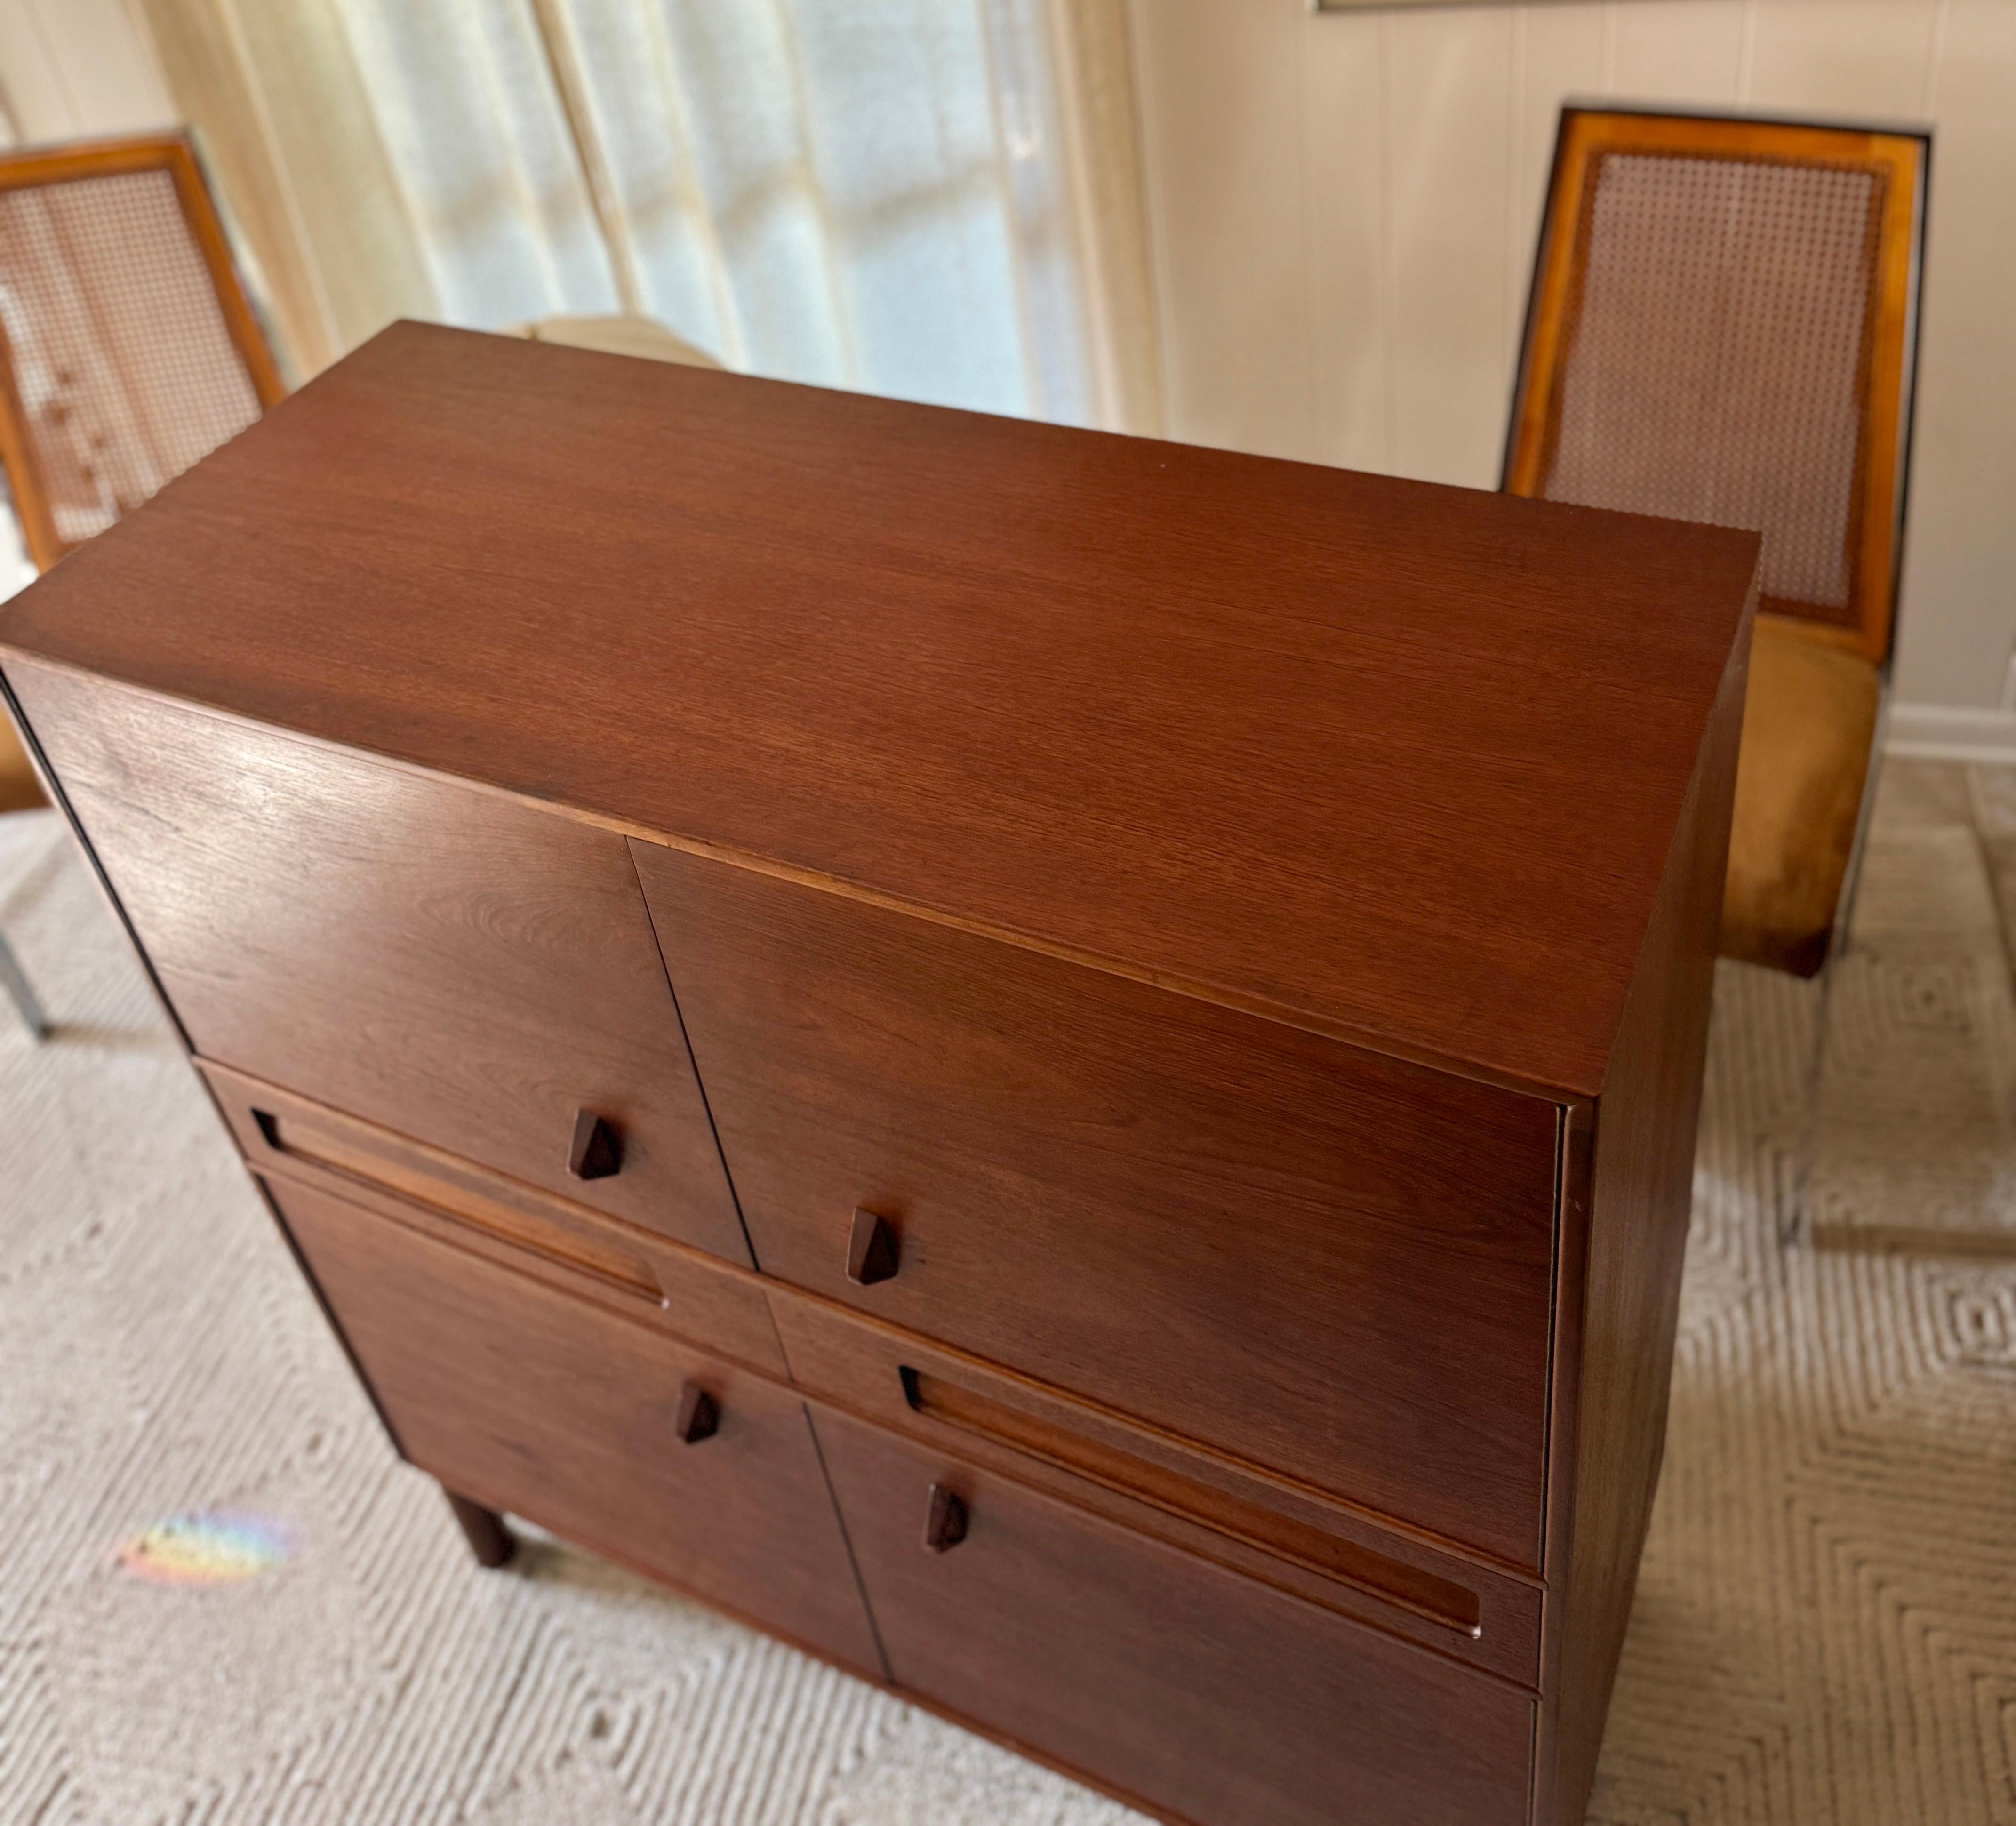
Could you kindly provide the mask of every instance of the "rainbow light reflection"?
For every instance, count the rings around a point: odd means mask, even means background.
[[[145,1531],[121,1547],[115,1558],[118,1569],[127,1575],[156,1583],[200,1586],[229,1583],[255,1576],[291,1558],[297,1546],[293,1529],[278,1519],[235,1511],[219,1509],[178,1514]]]

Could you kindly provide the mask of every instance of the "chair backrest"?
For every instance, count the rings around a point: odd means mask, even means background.
[[[210,450],[244,428],[285,392],[278,370],[233,268],[217,213],[188,140],[175,133],[0,154],[0,450],[30,555],[41,569],[116,520]]]
[[[1807,621],[1880,665],[1889,654],[1902,532],[1929,135],[1747,120],[1569,108],[1562,115],[1514,401],[1503,485],[1515,493],[1762,531],[1761,607]]]

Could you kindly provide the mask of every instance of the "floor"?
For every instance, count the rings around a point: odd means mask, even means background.
[[[489,1826],[674,1821],[755,1826],[1118,1826],[1125,1810],[578,1553],[538,1541],[513,1575],[475,1572],[432,1486],[394,1461],[64,838],[45,814],[0,818],[0,918],[60,1025],[41,1048],[0,1013],[0,1820],[42,1822],[478,1821]],[[1815,995],[1811,987],[1729,964],[1719,979],[1667,1462],[1590,1817],[1604,1826],[2016,1824],[2016,1032],[2006,935],[2016,931],[2016,775],[1895,764],[1885,773],[1853,947],[1835,974],[1804,1241],[1780,1244],[1800,1192]]]

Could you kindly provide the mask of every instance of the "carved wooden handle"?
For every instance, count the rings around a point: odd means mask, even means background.
[[[675,1424],[675,1435],[688,1446],[712,1437],[718,1429],[720,1412],[718,1401],[697,1383],[689,1379],[682,1388]]]
[[[571,1176],[585,1181],[615,1176],[621,1168],[622,1154],[621,1139],[615,1129],[603,1118],[584,1107],[577,1112],[567,1165]]]
[[[970,1518],[967,1504],[959,1496],[943,1485],[934,1483],[930,1490],[923,1537],[924,1546],[933,1553],[944,1553],[967,1539]]]
[[[848,1280],[864,1287],[894,1278],[898,1269],[898,1252],[896,1236],[887,1221],[873,1212],[858,1208],[853,1212],[845,1271]]]

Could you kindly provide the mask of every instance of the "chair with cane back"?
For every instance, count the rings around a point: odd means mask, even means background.
[[[1902,533],[1929,143],[1926,134],[1571,106],[1562,115],[1508,438],[1503,485],[1515,494],[1759,530],[1764,540],[1722,934],[1725,953],[1810,978],[1827,961],[1849,902],[1891,646]]]
[[[216,208],[187,137],[169,132],[0,154],[0,456],[28,557],[43,571],[251,422],[286,389],[235,269]],[[0,718],[0,811],[39,803],[41,794],[26,753],[10,723]],[[23,981],[10,957],[0,960],[0,984]],[[26,1000],[20,1010],[32,1027],[44,1024]]]

